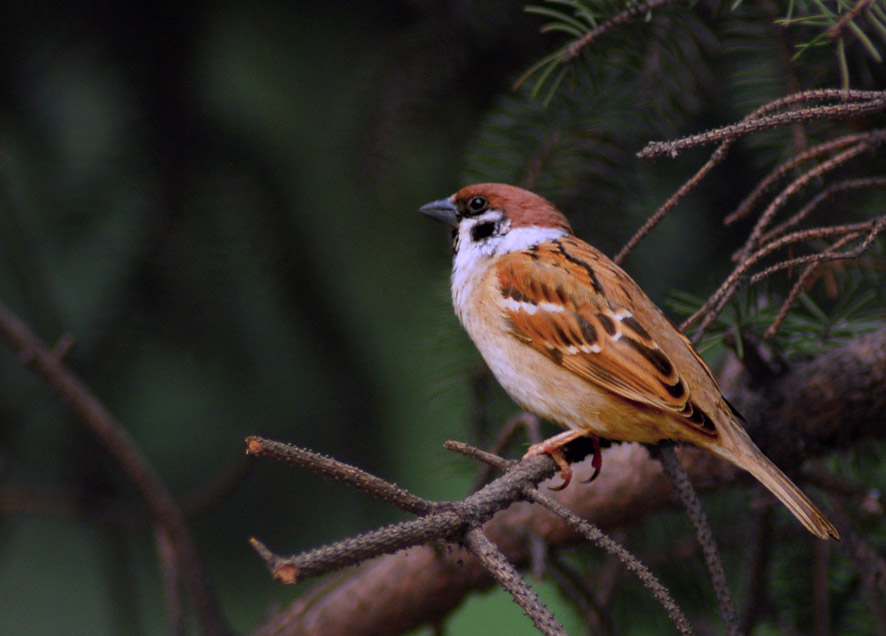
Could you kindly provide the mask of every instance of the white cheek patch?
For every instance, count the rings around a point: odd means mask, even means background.
[[[543,242],[560,238],[567,235],[567,231],[562,228],[550,228],[530,226],[514,228],[508,232],[504,233],[498,247],[499,253],[505,253],[527,249],[538,245]]]

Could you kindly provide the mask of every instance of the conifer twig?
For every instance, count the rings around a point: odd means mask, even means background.
[[[766,105],[767,111],[782,106],[792,106],[797,103],[827,100],[841,100],[838,104],[808,106],[770,115],[759,109],[738,123],[725,126],[709,131],[670,141],[650,141],[637,155],[641,158],[649,159],[661,156],[675,157],[679,152],[694,147],[722,141],[795,123],[826,119],[847,118],[886,111],[886,93],[878,91],[848,91],[829,89],[799,93]]]
[[[813,147],[791,158],[764,177],[754,189],[738,206],[734,211],[725,217],[724,224],[730,225],[747,216],[752,211],[753,207],[772,186],[779,180],[802,164],[835,150],[861,141],[868,133],[859,133],[842,137]]]
[[[849,11],[842,15],[838,21],[828,28],[826,35],[830,40],[834,40],[843,36],[843,31],[849,24],[863,13],[873,4],[874,0],[857,0],[856,4]]]
[[[561,59],[561,63],[566,63],[577,57],[583,48],[610,31],[658,8],[679,2],[681,0],[648,0],[639,4],[631,5],[625,10],[609,19],[585,34],[579,39],[569,45]]]
[[[690,636],[694,633],[688,620],[667,589],[652,572],[639,559],[593,524],[579,517],[561,503],[534,489],[525,493],[528,499],[547,508],[556,514],[586,539],[605,550],[624,564],[626,568],[635,574],[665,609],[679,631],[685,636]]]
[[[613,259],[616,264],[621,264],[628,255],[644,237],[650,233],[676,206],[691,190],[695,188],[712,169],[724,159],[732,143],[732,140],[726,140],[717,148],[705,164],[668,199],[635,233]]]
[[[709,571],[721,616],[726,626],[726,631],[729,636],[740,636],[739,621],[715,540],[700,501],[687,475],[675,453],[673,443],[668,442],[657,445],[656,450],[665,472],[670,479],[686,508],[687,513],[695,528],[706,566]]]
[[[475,528],[467,533],[464,540],[466,546],[481,562],[484,566],[511,596],[514,601],[524,610],[538,630],[546,636],[568,636],[564,629],[534,591],[525,581],[520,574],[495,545],[479,529]]]

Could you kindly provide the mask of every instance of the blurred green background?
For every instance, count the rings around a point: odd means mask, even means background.
[[[700,153],[680,162],[641,163],[633,155],[646,141],[729,121],[790,88],[785,77],[754,75],[754,100],[746,95],[733,31],[718,42],[691,18],[692,37],[674,40],[681,55],[707,57],[723,71],[639,76],[630,91],[601,82],[578,95],[570,108],[545,107],[512,89],[515,79],[553,46],[538,30],[544,19],[523,12],[523,1],[243,2],[208,1],[185,3],[6,2],[0,9],[0,299],[50,343],[69,332],[75,340],[67,360],[122,422],[174,493],[197,509],[190,523],[230,621],[241,632],[259,625],[271,607],[283,607],[301,591],[274,583],[246,541],[253,534],[283,554],[303,550],[403,516],[346,488],[288,467],[261,462],[224,497],[205,502],[200,496],[238,470],[247,435],[260,434],[312,448],[375,472],[427,498],[460,498],[473,483],[475,466],[442,450],[445,439],[481,440],[517,409],[497,392],[489,401],[480,361],[452,313],[448,292],[449,250],[447,231],[417,214],[418,206],[480,179],[529,183],[562,206],[580,235],[612,254],[697,166]],[[6,347],[0,347],[0,469],[4,482],[0,542],[0,634],[153,634],[167,631],[151,531],[130,486],[96,443]],[[705,185],[630,258],[629,269],[657,301],[672,287],[709,290],[724,267],[710,262],[713,252],[727,253],[735,239],[713,233],[721,213],[754,183],[726,165],[718,182]],[[536,633],[517,607],[497,591],[471,599],[450,624],[452,634]],[[518,110],[551,130],[525,141],[508,117]],[[569,629],[576,618],[545,594]],[[738,151],[732,167],[754,164]],[[593,179],[609,171],[621,180]]]
[[[428,497],[462,497],[473,478],[473,466],[442,451],[443,440],[469,437],[467,377],[479,361],[456,322],[448,298],[449,249],[447,231],[417,214],[418,206],[460,188],[466,149],[484,111],[538,50],[538,19],[524,14],[520,3],[323,2],[4,3],[0,17],[0,299],[51,343],[67,332],[75,338],[68,360],[120,420],[178,497],[196,495],[238,466],[249,434],[261,434],[307,446],[372,470]],[[138,500],[101,449],[6,348],[0,350],[0,465],[5,483],[33,489],[28,502],[0,522],[0,634],[148,634],[166,631],[151,532],[138,508],[121,510],[117,502]],[[402,516],[331,481],[267,462],[258,464],[230,495],[193,518],[192,526],[231,622],[241,632],[256,626],[274,603],[285,604],[300,591],[273,583],[246,541],[253,533],[281,552],[298,551]],[[76,502],[77,512],[56,501],[57,496]]]

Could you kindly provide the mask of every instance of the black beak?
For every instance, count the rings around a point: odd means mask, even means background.
[[[427,215],[436,220],[453,227],[457,225],[457,207],[448,199],[441,199],[427,204],[418,209],[420,212]]]

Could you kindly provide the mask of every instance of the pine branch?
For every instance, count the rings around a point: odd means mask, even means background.
[[[743,384],[731,386],[730,398],[749,419],[748,430],[760,446],[777,464],[790,473],[806,459],[856,445],[870,438],[883,438],[886,425],[886,328],[856,339],[753,389]],[[417,547],[372,561],[346,577],[314,587],[259,630],[255,634],[321,634],[325,636],[400,633],[446,616],[471,590],[486,589],[493,582],[480,563],[464,549],[455,547],[441,551],[426,547]],[[604,530],[632,525],[670,502],[670,488],[659,464],[638,444],[623,444],[604,450],[604,470],[591,487],[575,485],[551,497]],[[500,513],[484,525],[484,532],[517,568],[528,563],[529,555],[525,534],[536,534],[553,546],[573,545],[578,538],[574,530],[548,513],[523,503]],[[696,487],[708,491],[735,482],[740,472],[697,448],[680,449],[680,459]]]
[[[675,158],[681,151],[691,148],[734,139],[746,135],[800,122],[808,122],[820,120],[848,118],[877,113],[886,112],[886,93],[878,91],[858,91],[824,89],[802,92],[773,102],[753,113],[740,122],[713,130],[672,141],[650,141],[638,154],[639,158],[650,159],[664,156]],[[811,105],[794,109],[797,104],[810,103],[818,101],[839,101],[840,103],[829,105]],[[784,107],[792,109],[769,115],[769,111]]]

